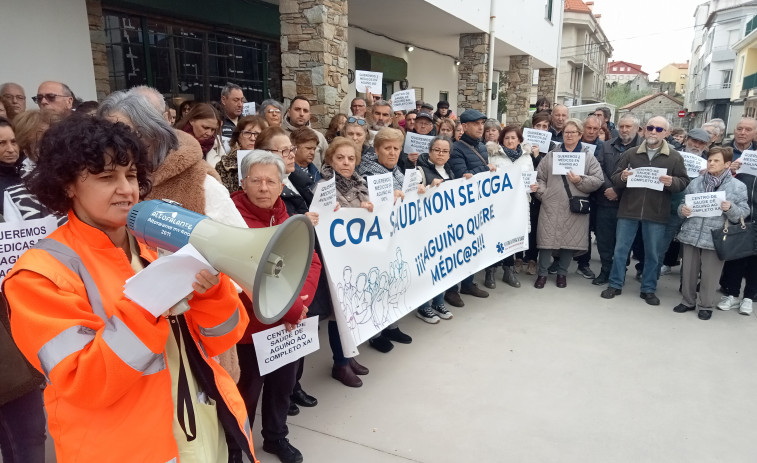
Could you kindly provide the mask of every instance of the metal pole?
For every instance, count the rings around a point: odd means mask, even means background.
[[[496,19],[495,8],[496,0],[491,0],[490,9],[489,41],[488,72],[487,76],[488,80],[486,86],[486,113],[488,117],[492,117],[491,111],[492,107],[493,78],[494,70],[494,57],[495,35],[495,25]]]
[[[582,105],[583,104],[582,99],[584,80],[584,63],[582,59],[581,78],[580,76],[579,88],[578,105]]]

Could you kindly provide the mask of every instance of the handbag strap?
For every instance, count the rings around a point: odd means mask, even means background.
[[[566,179],[565,175],[561,175],[564,186],[569,199],[569,200],[573,198],[573,196],[570,191],[568,183]]]
[[[466,142],[462,140],[458,140],[461,142],[471,149],[479,158],[484,164],[484,165],[488,165],[489,164],[483,157],[473,146]]]

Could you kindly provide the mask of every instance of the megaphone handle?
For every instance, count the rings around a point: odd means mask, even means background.
[[[188,311],[190,307],[186,298],[184,298],[178,302],[173,306],[169,310],[169,316],[176,316]]]

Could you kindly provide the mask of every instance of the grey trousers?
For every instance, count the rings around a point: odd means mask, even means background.
[[[681,270],[682,280],[682,304],[688,307],[699,306],[699,310],[712,310],[718,301],[717,290],[724,262],[719,260],[714,250],[703,249],[681,243],[683,253]],[[701,271],[701,276],[698,305],[696,287]]]
[[[539,249],[538,266],[538,276],[548,276],[548,269],[551,264],[551,260],[553,253],[557,253],[558,257],[558,265],[559,265],[557,273],[559,275],[567,275],[568,269],[575,251],[570,249]]]

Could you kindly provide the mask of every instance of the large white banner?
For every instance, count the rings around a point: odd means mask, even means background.
[[[321,247],[344,352],[349,358],[357,354],[357,346],[423,303],[474,273],[516,252],[527,249],[528,210],[521,171],[516,165],[493,172],[480,173],[469,179],[446,181],[420,195],[415,191],[408,192],[404,201],[399,200],[391,207],[377,207],[372,214],[361,208],[341,208],[335,212],[321,212],[316,230]]]

